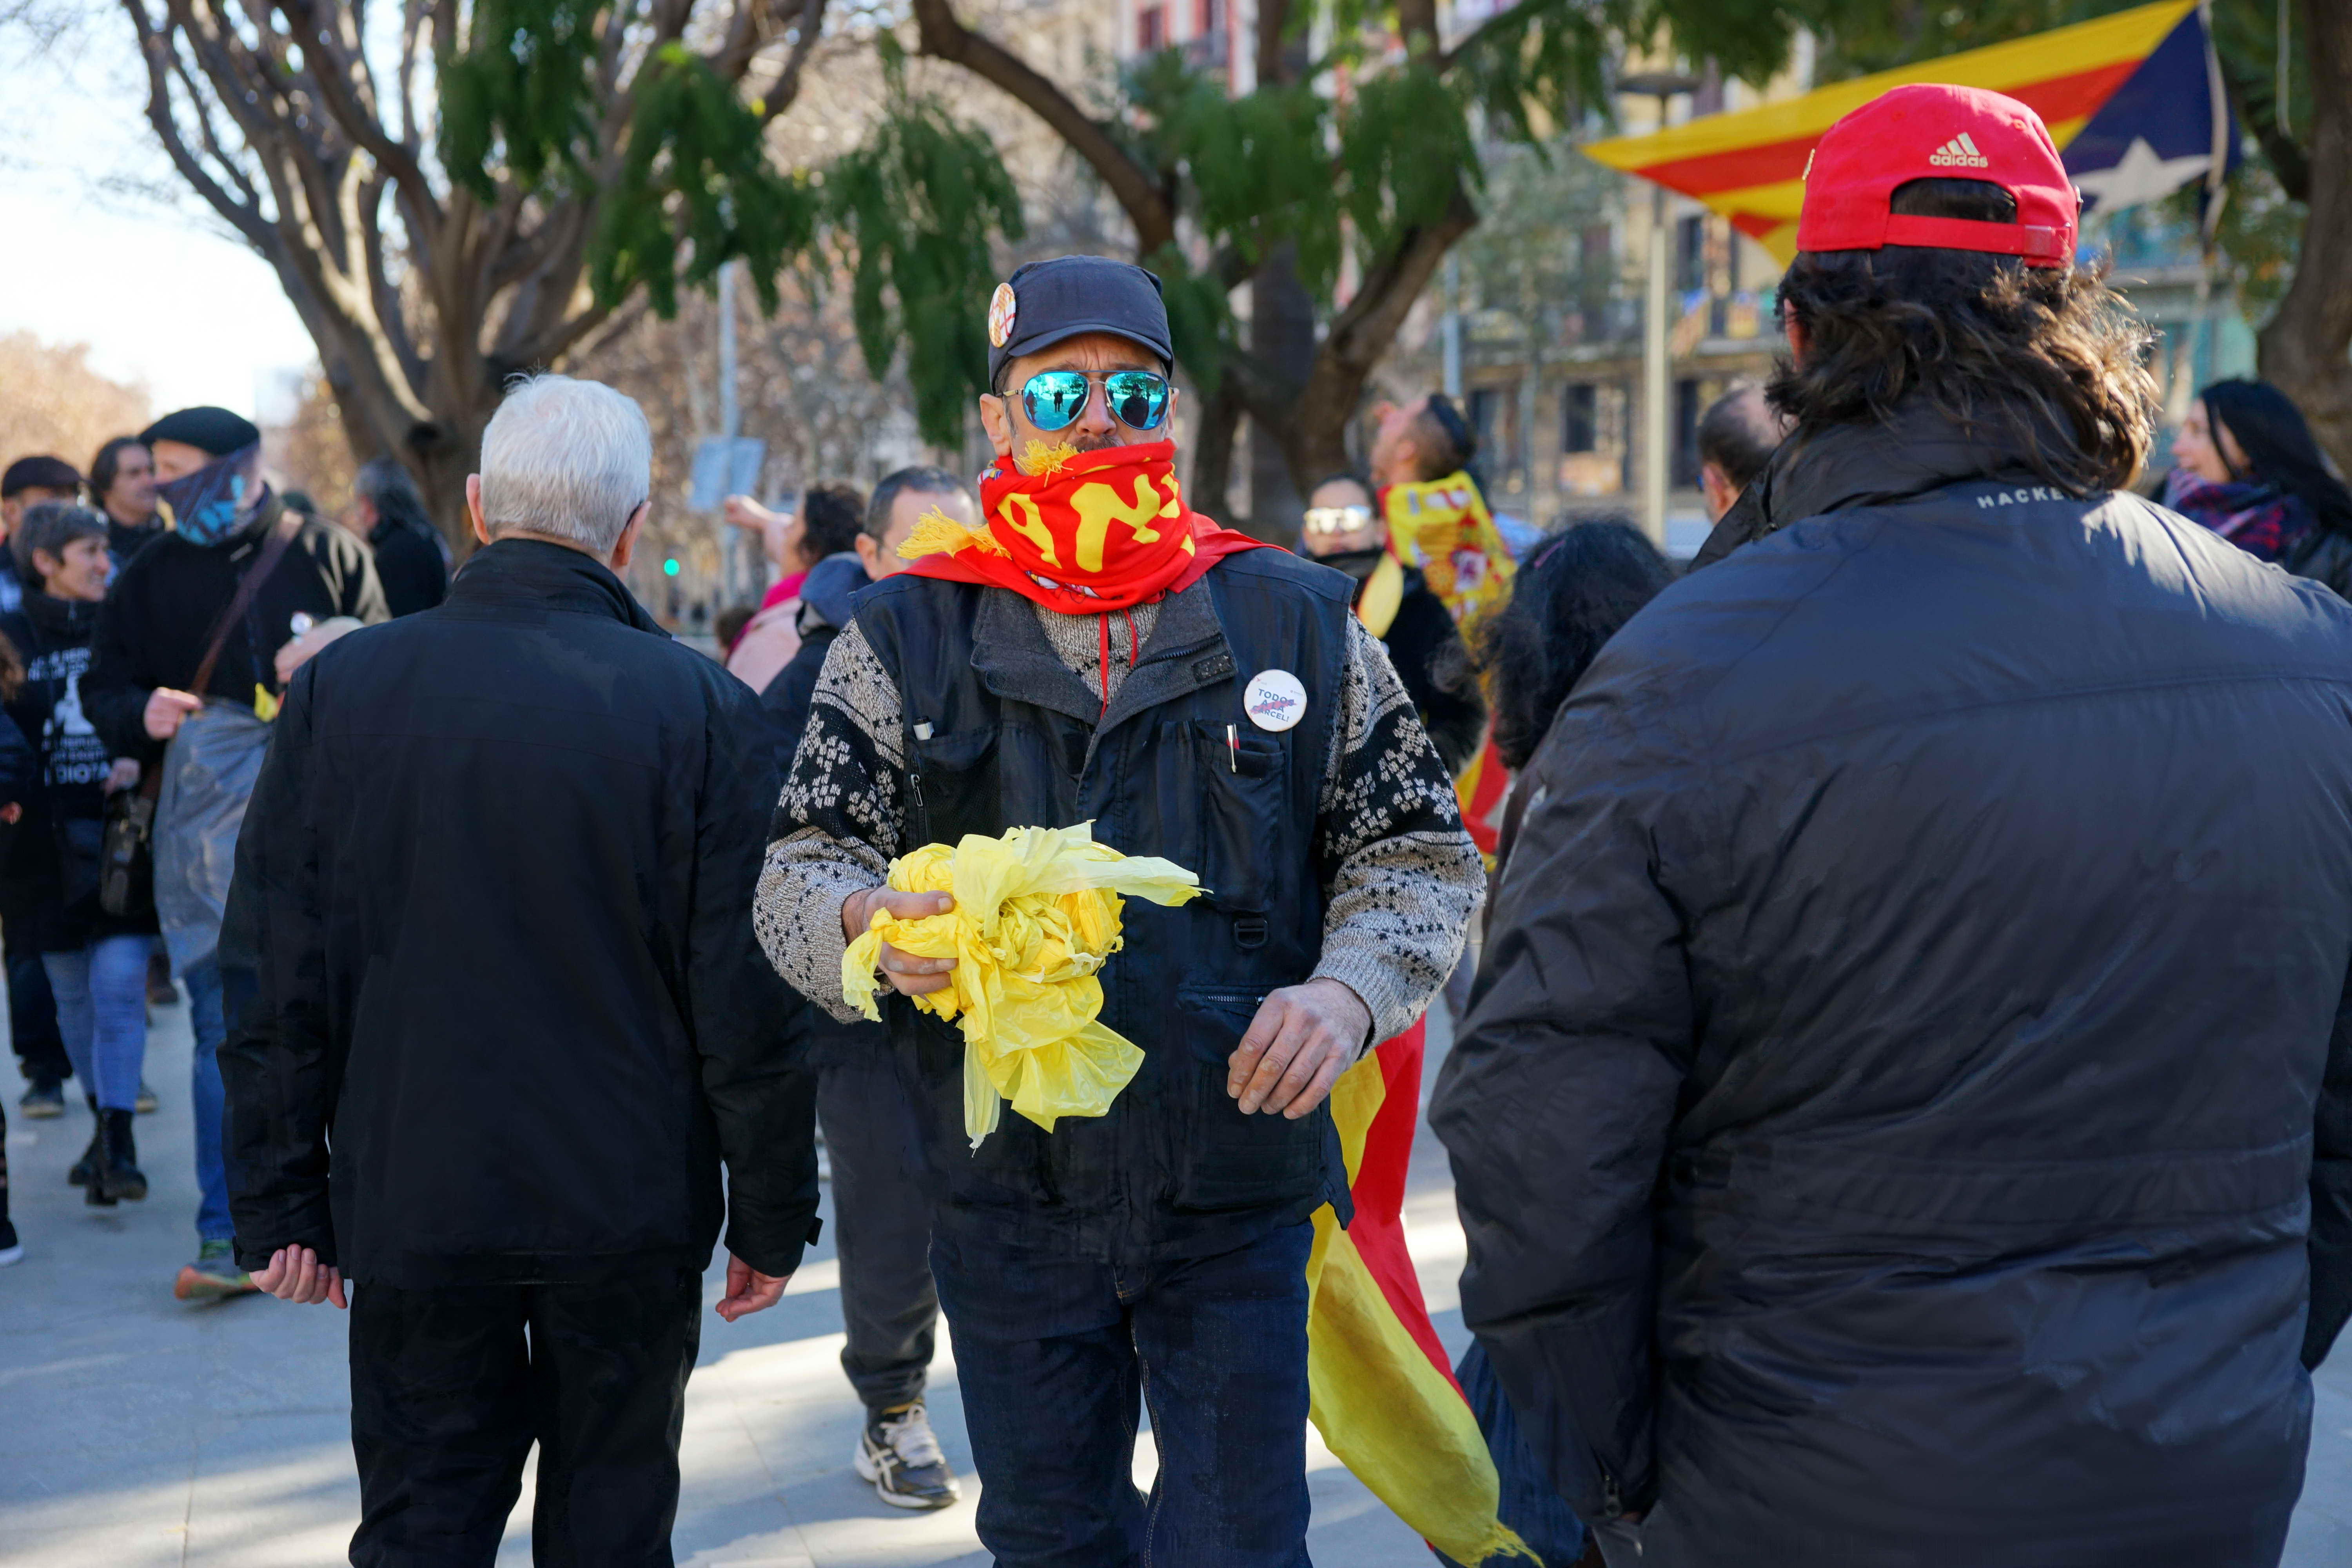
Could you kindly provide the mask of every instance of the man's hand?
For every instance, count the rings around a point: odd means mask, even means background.
[[[167,688],[158,688],[151,692],[143,712],[143,726],[150,738],[161,742],[171,741],[185,719],[204,706],[202,699],[193,694]]]
[[[841,908],[845,936],[852,941],[866,932],[876,910],[885,910],[901,920],[950,912],[955,905],[951,895],[941,893],[906,893],[881,887],[849,895]],[[925,958],[905,953],[885,942],[880,947],[879,966],[887,983],[901,994],[918,995],[943,989],[952,984],[947,974],[957,966],[954,958]]]
[[[336,616],[320,623],[280,647],[274,657],[274,665],[278,685],[282,689],[300,667],[331,643],[361,627],[362,623],[354,617]]]
[[[1370,1012],[1349,987],[1335,979],[1318,978],[1300,985],[1276,990],[1267,995],[1230,1059],[1228,1089],[1244,1114],[1278,1112],[1293,1120],[1306,1116],[1324,1100],[1337,1077],[1355,1061],[1371,1028]]]
[[[135,788],[141,782],[143,771],[141,762],[133,758],[116,758],[112,762],[102,789],[102,794],[110,795],[125,789]]]
[[[779,1300],[790,1276],[772,1277],[759,1273],[730,1253],[726,1274],[727,1295],[717,1304],[716,1310],[722,1319],[731,1323],[745,1316],[772,1307]]]
[[[268,1268],[251,1277],[257,1288],[284,1300],[299,1304],[316,1304],[325,1300],[342,1310],[349,1307],[339,1268],[333,1266],[321,1267],[313,1249],[299,1247],[277,1249]]]

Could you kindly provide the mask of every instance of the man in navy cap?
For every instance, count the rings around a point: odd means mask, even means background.
[[[1000,1565],[1166,1563],[1282,1568],[1305,1563],[1308,1215],[1328,1201],[1348,1215],[1347,1179],[1325,1096],[1368,1045],[1406,1028],[1454,965],[1482,879],[1446,774],[1391,667],[1351,612],[1348,578],[1217,527],[1184,507],[1168,435],[1173,346],[1157,279],[1121,261],[1073,256],[1024,267],[996,290],[989,310],[992,387],[979,406],[997,458],[982,476],[980,529],[928,528],[911,568],[865,591],[828,654],[778,813],[755,919],[776,967],[807,995],[843,1019],[842,954],[874,913],[937,913],[947,896],[892,894],[882,886],[890,860],[930,842],[1091,821],[1097,839],[1127,854],[1166,857],[1196,872],[1207,893],[1181,910],[1128,903],[1123,952],[1103,972],[1103,1022],[1143,1048],[1144,1063],[1103,1117],[1063,1119],[1052,1133],[1010,1114],[976,1149],[965,1135],[962,1040],[908,999],[946,985],[951,963],[881,951],[891,1047],[920,1104],[939,1296],[950,1322],[982,1497],[977,1529]],[[1160,1470],[1148,1500],[1129,1481],[1140,1400],[1148,1388]]]
[[[389,618],[367,548],[346,530],[285,508],[261,472],[259,429],[226,408],[200,405],[164,416],[140,435],[153,456],[160,500],[173,531],[140,551],[113,580],[92,630],[91,662],[79,686],[84,710],[116,756],[138,757],[150,770],[165,766],[165,751],[185,724],[211,705],[223,729],[268,717],[296,668],[328,643],[358,625]],[[188,991],[195,1041],[192,1101],[195,1114],[199,1255],[176,1276],[173,1293],[182,1300],[212,1299],[253,1288],[235,1262],[221,1144],[223,1093],[215,1053],[225,1034],[219,967],[215,954],[219,904],[214,900],[208,921],[180,926],[166,912],[164,940]],[[192,856],[198,867],[225,868],[244,804],[241,793],[213,821],[217,857]],[[182,819],[166,811],[155,820],[161,904],[163,858]]]

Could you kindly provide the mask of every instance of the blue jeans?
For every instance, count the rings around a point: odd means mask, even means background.
[[[146,1038],[146,967],[153,938],[127,934],[103,938],[79,951],[43,953],[42,960],[55,1000],[58,1026],[77,1078],[102,1110],[133,1110],[142,1075]]]
[[[1219,1257],[1154,1264],[1105,1263],[1031,1254],[935,1232],[931,1263],[951,1335],[974,1461],[983,1485],[976,1530],[1000,1568],[1123,1568],[1148,1561],[1156,1568],[1308,1568],[1305,1434],[1308,1410],[1306,1267],[1313,1227],[1300,1222]],[[1140,1402],[1148,1400],[1160,1465],[1150,1499],[1139,1496],[1130,1476]]]
[[[228,1205],[223,1148],[225,1093],[216,1054],[226,1037],[222,984],[217,959],[207,957],[180,975],[187,988],[194,1044],[191,1101],[194,1118],[196,1173],[201,1194],[196,1226],[202,1241],[230,1240],[235,1235]]]

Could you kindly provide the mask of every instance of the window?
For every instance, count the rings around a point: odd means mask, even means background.
[[[1221,31],[1223,26],[1223,5],[1220,0],[1194,0],[1194,33],[1197,37]]]
[[[1672,444],[1671,481],[1675,488],[1689,489],[1698,486],[1700,465],[1697,451],[1697,427],[1701,413],[1700,383],[1695,379],[1678,379],[1674,385],[1674,425]]]
[[[1706,287],[1706,236],[1704,216],[1695,216],[1679,219],[1675,226],[1675,289],[1685,294],[1703,290]]]
[[[1562,397],[1563,421],[1562,451],[1570,455],[1594,452],[1598,447],[1598,387],[1590,382],[1566,384]]]
[[[1164,47],[1168,41],[1163,5],[1154,4],[1144,6],[1137,13],[1137,45],[1139,52],[1154,52]]]
[[[1468,390],[1464,412],[1467,425],[1481,452],[1491,451],[1502,397],[1501,391],[1492,387],[1476,387]]]

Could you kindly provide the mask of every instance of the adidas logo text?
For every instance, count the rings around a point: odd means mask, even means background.
[[[1936,166],[1988,168],[1990,160],[1980,153],[1968,132],[1963,132],[1929,156],[1929,162]]]

